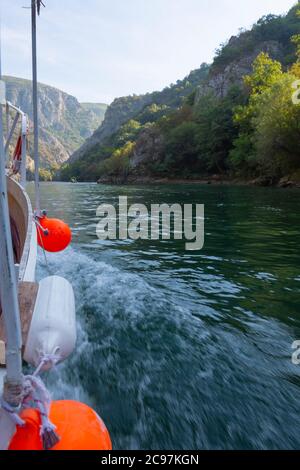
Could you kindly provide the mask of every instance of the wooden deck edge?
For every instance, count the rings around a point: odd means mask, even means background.
[[[19,285],[19,304],[21,320],[22,337],[23,349],[24,349],[26,344],[29,331],[34,310],[39,287],[38,283],[25,282],[21,282]],[[6,340],[5,335],[3,320],[3,314],[0,319],[0,367],[5,367],[5,344]]]

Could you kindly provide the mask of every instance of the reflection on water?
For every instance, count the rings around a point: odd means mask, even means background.
[[[252,188],[211,187],[198,185],[133,187],[114,187],[89,184],[42,184],[43,207],[47,208],[50,216],[61,217],[71,224],[74,237],[72,247],[62,254],[49,256],[51,272],[67,277],[73,283],[77,302],[79,335],[78,348],[72,358],[54,372],[48,380],[55,396],[82,400],[95,407],[107,423],[116,449],[253,449],[300,448],[300,368],[291,363],[292,342],[300,337],[300,271],[299,191]],[[184,241],[99,241],[96,236],[96,209],[103,202],[117,205],[119,195],[129,197],[129,203],[145,203],[148,207],[153,203],[204,203],[206,212],[205,247],[200,253],[184,251]],[[38,277],[48,275],[41,255]]]

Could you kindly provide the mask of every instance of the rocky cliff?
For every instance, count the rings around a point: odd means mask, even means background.
[[[212,65],[210,69],[206,80],[202,81],[196,90],[194,102],[194,106],[197,106],[202,97],[210,93],[221,99],[226,97],[233,85],[242,87],[244,76],[252,72],[253,62],[260,52],[267,52],[271,58],[281,61],[283,60],[283,46],[277,41],[267,41],[259,44],[248,54],[226,65],[222,68],[217,68]],[[134,152],[130,160],[130,174],[140,176],[149,176],[149,169],[157,162],[161,160],[165,150],[164,145],[164,136],[157,128],[153,127],[142,131],[137,140]],[[234,47],[239,38],[232,37],[229,42],[230,47]]]
[[[70,163],[80,159],[84,159],[92,149],[104,143],[106,138],[110,137],[120,129],[123,124],[139,115],[147,106],[154,103],[161,106],[171,109],[176,109],[181,105],[183,101],[207,76],[209,68],[208,64],[203,64],[200,68],[192,72],[185,78],[159,92],[155,92],[137,96],[135,95],[116,99],[107,109],[103,123],[85,143],[70,157]]]
[[[155,127],[151,127],[142,131],[137,141],[132,158],[130,160],[130,172],[134,174],[142,174],[147,175],[147,172],[150,165],[159,161],[164,150],[164,137],[160,131]]]
[[[233,85],[242,86],[243,82],[243,77],[251,73],[253,62],[260,52],[266,52],[271,58],[283,62],[284,53],[282,44],[278,41],[264,41],[259,44],[250,52],[226,65],[222,69],[212,66],[207,81],[198,87],[195,99],[195,103],[197,104],[202,96],[210,92],[220,98],[224,98]],[[238,37],[232,37],[227,45],[233,48],[238,41]]]
[[[83,143],[85,139],[91,136],[93,132],[103,120],[105,111],[107,106],[102,104],[80,104],[76,98],[55,88],[43,84],[39,84],[39,99],[38,103],[39,109],[41,166],[47,168],[53,166],[60,165],[64,162],[69,159],[71,153]],[[7,99],[27,113],[32,121],[32,86],[30,81],[13,77],[4,77],[7,89]]]
[[[248,157],[252,151],[251,142],[239,133],[240,129],[234,118],[237,107],[245,105],[249,99],[249,90],[243,86],[245,76],[252,73],[254,60],[262,53],[266,60],[276,60],[281,63],[282,69],[285,73],[297,60],[295,44],[295,38],[300,37],[300,23],[296,5],[287,15],[277,16],[272,14],[262,17],[249,31],[241,30],[238,36],[233,36],[219,48],[211,66],[204,64],[184,79],[162,91],[140,96],[133,96],[116,99],[108,109],[103,123],[78,151],[73,154],[69,162],[63,167],[61,177],[67,180],[75,176],[79,181],[113,180],[135,177],[153,176],[174,177],[186,177],[216,173],[223,174],[230,171],[240,171],[238,165],[241,160],[244,172],[248,170]],[[239,144],[239,152],[233,153]],[[260,172],[258,164],[256,171]]]

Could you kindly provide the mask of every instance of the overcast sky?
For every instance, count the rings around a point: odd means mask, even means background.
[[[282,14],[295,4],[296,0],[44,0],[46,7],[42,12],[38,22],[39,60],[39,81],[57,87],[77,97],[80,101],[103,102],[109,103],[116,97],[159,90],[185,76],[203,62],[211,62],[215,49],[232,35],[236,34],[241,27],[248,28],[262,16],[269,13]],[[30,45],[30,10],[21,7],[30,6],[30,0],[0,0],[2,7],[2,20],[3,68],[5,74],[27,78],[31,78]]]

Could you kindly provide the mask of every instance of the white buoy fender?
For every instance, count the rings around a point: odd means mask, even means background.
[[[69,282],[63,278],[54,276],[43,279],[39,284],[39,289],[26,345],[24,355],[25,361],[37,368],[46,357],[56,357],[56,362],[60,362],[64,360],[73,352],[76,342],[76,323],[75,304],[73,288]],[[50,363],[45,363],[43,370],[47,370],[51,367]]]

